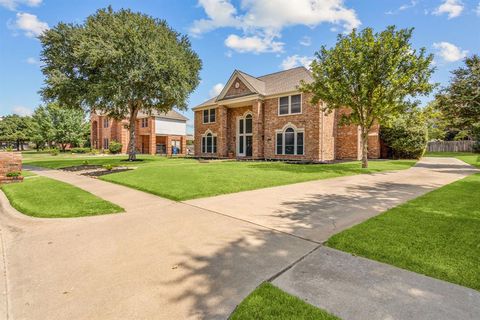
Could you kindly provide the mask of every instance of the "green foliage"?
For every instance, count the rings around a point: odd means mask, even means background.
[[[325,109],[330,110],[348,107],[352,112],[341,119],[344,124],[354,124],[360,126],[363,145],[362,151],[363,157],[363,167],[367,166],[368,133],[374,124],[378,123],[382,125],[397,115],[417,104],[416,96],[429,94],[435,86],[428,82],[434,70],[431,66],[433,56],[427,54],[425,48],[417,50],[412,47],[411,40],[413,29],[403,29],[397,30],[393,25],[382,32],[375,34],[370,27],[360,31],[353,30],[349,35],[339,35],[335,47],[328,49],[324,46],[315,54],[315,59],[311,65],[313,78],[313,82],[309,84],[302,83],[302,91],[313,93],[312,102],[316,104],[321,101],[326,103]]]
[[[78,147],[77,148],[73,148],[70,150],[72,153],[76,153],[83,154],[88,153],[92,150],[89,148],[82,148]]]
[[[479,153],[480,153],[480,122],[479,124],[473,127],[472,131],[473,135],[473,139],[475,140],[475,143],[473,147],[473,151]]]
[[[135,159],[135,124],[138,111],[167,111],[174,107],[181,109],[186,108],[188,96],[199,84],[199,72],[201,68],[201,61],[191,47],[189,39],[170,28],[166,22],[141,13],[137,13],[124,9],[115,12],[110,8],[98,10],[81,24],[72,24],[60,23],[42,34],[40,38],[43,48],[41,55],[44,66],[42,70],[46,78],[41,92],[44,98],[50,101],[58,101],[61,107],[71,106],[90,111],[94,108],[110,117],[118,119],[130,118],[130,141],[129,150],[131,159]]]
[[[117,164],[107,164],[103,165],[103,168],[107,170],[108,171],[112,171],[115,167],[119,167],[118,166]]]
[[[449,85],[441,90],[441,91],[436,97],[440,108],[448,118],[452,120],[452,126],[457,128],[459,132],[466,129],[472,134],[473,127],[480,125],[480,96],[479,92],[480,88],[480,56],[474,55],[464,60],[465,66],[458,68],[452,72],[453,76]]]
[[[447,135],[448,129],[450,123],[450,119],[439,109],[437,101],[434,100],[427,105],[423,110],[423,116],[428,129],[428,136],[430,140],[445,140]]]
[[[23,150],[23,144],[30,140],[29,128],[31,127],[32,118],[28,117],[24,117],[17,115],[9,115],[4,117],[2,121],[0,121],[0,141],[4,141],[16,145],[16,150]]]
[[[56,148],[51,148],[53,149],[49,149],[51,150],[49,151],[52,156],[58,156],[59,154],[59,150]]]
[[[6,175],[6,177],[13,177],[11,178],[15,177],[13,178],[19,177],[21,176],[21,172],[17,171],[12,171],[14,172],[8,172]]]
[[[116,141],[111,141],[108,148],[111,154],[117,154],[121,152],[123,145],[120,143]]]
[[[393,158],[408,159],[419,159],[425,152],[428,140],[428,130],[422,113],[418,111],[411,111],[398,117],[388,125],[386,125],[381,127],[381,138],[384,143],[391,148]]]

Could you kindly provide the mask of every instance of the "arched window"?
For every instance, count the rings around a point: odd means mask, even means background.
[[[217,151],[217,139],[216,135],[215,135],[210,132],[205,133],[207,134],[202,135],[202,145],[201,147],[202,153],[216,153]]]
[[[276,132],[276,155],[304,155],[304,129],[295,129],[291,127],[288,127],[283,130],[284,131],[280,130]]]

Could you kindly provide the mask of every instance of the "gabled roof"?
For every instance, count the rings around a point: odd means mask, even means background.
[[[142,118],[152,116],[168,119],[186,121],[189,119],[178,112],[174,110],[171,110],[167,112],[162,112],[154,111],[150,114],[142,111],[139,112],[137,118]]]
[[[194,109],[209,106],[215,105],[217,101],[223,100],[226,93],[236,77],[240,78],[245,84],[251,90],[253,94],[258,94],[262,96],[267,96],[280,94],[298,90],[301,81],[308,83],[313,81],[310,71],[304,67],[298,67],[294,68],[269,74],[257,77],[252,76],[244,72],[237,70],[233,72],[222,92],[216,97],[210,99],[195,107]]]

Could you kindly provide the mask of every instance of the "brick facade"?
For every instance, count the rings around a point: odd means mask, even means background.
[[[345,159],[360,159],[361,151],[358,126],[341,126],[339,122],[341,115],[349,111],[343,109],[331,112],[323,112],[320,105],[311,105],[309,94],[302,94],[302,110],[301,114],[283,115],[278,114],[279,97],[274,97],[262,99],[255,98],[240,105],[229,106],[220,104],[196,109],[194,114],[195,138],[195,155],[199,157],[215,157],[224,158],[230,155],[237,157],[237,133],[238,119],[248,113],[253,115],[253,132],[252,159],[272,159],[326,161]],[[276,133],[287,126],[295,128],[304,132],[304,155],[276,155]],[[369,134],[369,158],[380,158],[380,149],[379,128],[377,125]],[[208,132],[210,132],[217,137],[217,153],[202,153],[202,136]],[[216,109],[216,123],[203,123],[203,109]]]
[[[186,135],[156,135],[156,125],[155,116],[146,117],[148,126],[142,127],[142,118],[137,119],[135,128],[136,140],[136,149],[138,153],[154,155],[157,154],[157,144],[164,144],[166,155],[172,155],[172,143],[179,140],[180,148],[180,155],[186,155]],[[127,153],[130,139],[130,135],[128,127],[130,123],[128,119],[119,120],[109,119],[109,124],[107,128],[104,125],[105,116],[99,115],[91,113],[91,144],[92,148],[100,150],[106,149],[104,145],[104,138],[108,139],[109,142],[114,141],[122,143],[122,148],[121,153]]]
[[[13,172],[22,172],[22,158],[21,153],[13,152],[0,152],[0,183],[8,183],[14,180],[11,178],[7,177],[7,174]]]

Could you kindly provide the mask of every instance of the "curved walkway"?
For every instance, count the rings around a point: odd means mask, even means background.
[[[0,225],[5,250],[8,286],[8,317],[14,319],[224,319],[244,297],[260,283],[287,269],[314,249],[331,234],[348,227],[397,204],[475,172],[472,168],[456,159],[424,159],[414,168],[402,171],[347,177],[302,183],[180,203],[175,202],[125,187],[69,173],[52,170],[37,170],[36,173],[76,185],[126,209],[126,213],[82,218],[60,219],[33,219],[14,212],[0,192],[1,210]]]

